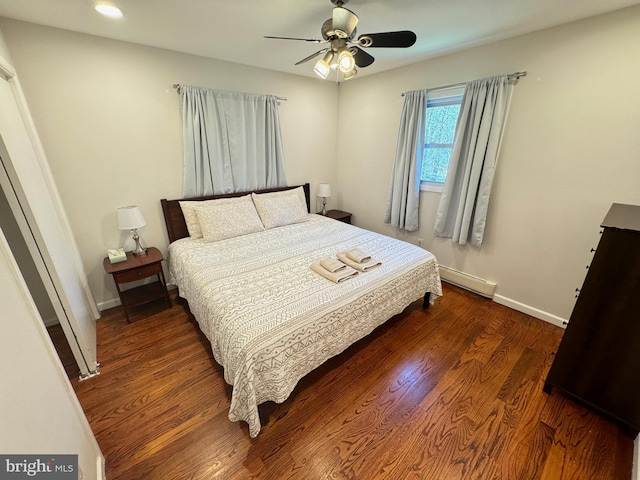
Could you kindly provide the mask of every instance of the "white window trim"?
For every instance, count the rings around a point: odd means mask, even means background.
[[[421,181],[420,186],[420,191],[424,191],[440,193],[442,192],[444,184],[443,183],[435,182]]]

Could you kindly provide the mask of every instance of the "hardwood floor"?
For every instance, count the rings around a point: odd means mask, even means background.
[[[174,307],[127,324],[119,308],[105,312],[98,324],[98,353],[102,374],[84,382],[72,381],[107,462],[107,479],[358,479],[362,480],[383,479],[630,479],[633,442],[614,425],[556,393],[543,394],[542,386],[563,332],[559,328],[446,284],[444,297],[425,311],[420,300],[365,338],[303,379],[286,403],[261,405],[262,432],[252,440],[245,424],[228,421],[231,387],[224,382],[222,369],[213,360],[209,343],[199,330],[184,301],[174,298]]]

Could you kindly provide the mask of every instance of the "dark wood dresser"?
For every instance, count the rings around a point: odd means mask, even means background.
[[[603,232],[566,330],[544,386],[544,391],[548,393],[554,388],[619,424],[629,436],[635,437],[640,430],[640,206],[613,204],[602,224]]]

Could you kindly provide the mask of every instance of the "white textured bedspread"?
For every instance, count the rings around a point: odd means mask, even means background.
[[[431,253],[419,247],[318,215],[309,215],[310,221],[211,243],[185,238],[172,243],[169,249],[169,278],[186,300],[201,329],[210,341],[215,359],[224,369],[224,378],[233,388],[229,419],[247,421],[251,437],[257,436],[261,427],[257,406],[265,401],[284,402],[300,379],[328,359],[338,354],[429,291],[432,299],[442,294],[437,261]],[[309,269],[312,262],[356,247],[382,262],[381,266],[340,283],[334,283]]]

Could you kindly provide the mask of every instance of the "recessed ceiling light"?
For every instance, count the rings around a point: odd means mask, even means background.
[[[113,18],[119,18],[123,16],[123,13],[121,9],[114,5],[109,3],[96,3],[94,8],[101,14]]]

